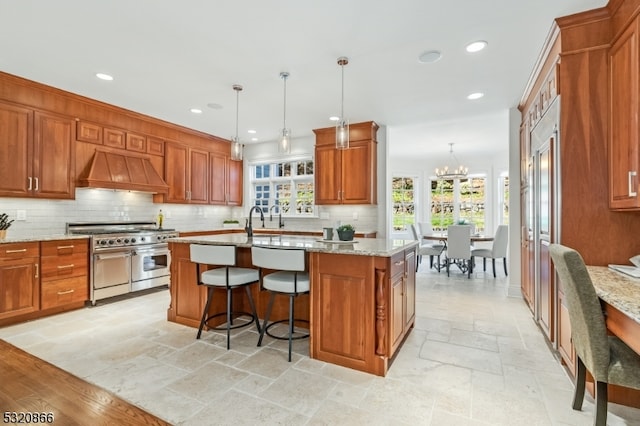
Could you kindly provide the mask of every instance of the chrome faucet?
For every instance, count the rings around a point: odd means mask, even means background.
[[[250,210],[248,219],[246,219],[245,224],[245,230],[249,238],[253,236],[252,220],[252,216],[253,212],[257,209],[258,210],[260,214],[260,218],[262,222],[262,225],[263,229],[265,225],[264,222],[264,216],[262,208],[258,206],[254,205]]]
[[[279,218],[278,223],[279,228],[284,228],[284,223],[282,219],[282,211],[279,205],[275,205],[275,204],[271,206],[269,210],[270,220],[271,222],[273,219],[272,214],[272,210],[277,207],[278,207]]]

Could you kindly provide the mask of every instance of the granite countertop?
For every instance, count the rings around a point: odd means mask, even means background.
[[[418,241],[410,240],[405,240],[374,238],[356,238],[350,242],[344,242],[337,240],[325,241],[313,236],[287,235],[255,235],[249,239],[245,233],[226,234],[173,238],[168,241],[177,243],[223,245],[234,245],[238,247],[250,247],[254,245],[287,248],[303,248],[307,251],[312,252],[335,253],[370,256],[389,257],[405,249],[417,245]]]
[[[86,239],[90,238],[90,235],[82,235],[76,234],[72,235],[66,234],[53,234],[51,235],[25,236],[19,237],[15,237],[7,238],[0,240],[0,244],[14,243],[46,241],[59,240]]]
[[[640,279],[634,278],[608,268],[604,266],[587,266],[587,268],[597,293],[600,298],[640,324]]]

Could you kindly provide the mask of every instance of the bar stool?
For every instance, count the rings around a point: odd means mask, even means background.
[[[255,266],[278,271],[262,275],[260,279],[261,287],[267,290],[271,293],[266,313],[257,346],[261,346],[262,341],[265,333],[272,338],[289,341],[288,359],[291,363],[292,340],[309,337],[308,333],[294,332],[294,321],[309,322],[294,318],[294,300],[298,295],[309,293],[310,286],[309,275],[306,271],[305,258],[305,251],[300,249],[293,249],[271,248],[252,246],[252,261]],[[278,293],[289,297],[289,319],[280,320],[268,323],[271,313],[275,297]],[[268,330],[273,326],[288,320],[288,337],[273,336]]]
[[[259,273],[257,269],[236,267],[236,246],[229,246],[190,244],[190,260],[196,264],[198,281],[198,285],[204,285],[208,287],[207,299],[196,338],[200,339],[204,325],[213,318],[226,315],[226,322],[225,326],[209,327],[214,330],[226,330],[227,336],[227,349],[230,349],[230,330],[248,326],[255,322],[258,332],[261,331],[258,317],[249,285],[259,281]],[[232,311],[232,295],[234,288],[245,287],[252,313]],[[209,310],[215,288],[226,289],[227,298],[226,311],[209,316]],[[242,316],[250,316],[252,321],[234,325],[232,321]],[[201,264],[221,266],[201,273]]]

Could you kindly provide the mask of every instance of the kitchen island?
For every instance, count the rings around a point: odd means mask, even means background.
[[[303,248],[306,252],[311,284],[309,294],[297,298],[295,309],[297,318],[310,321],[310,357],[382,376],[386,374],[393,356],[415,323],[415,269],[417,241],[373,238],[356,239],[352,242],[324,241],[312,236],[272,235],[255,235],[249,239],[246,234],[230,233],[228,234],[182,237],[171,239],[168,244],[172,254],[171,275],[171,303],[168,310],[167,320],[194,327],[198,327],[206,299],[206,288],[197,285],[195,264],[189,260],[189,244],[233,245],[238,247],[237,265],[251,268],[251,245],[284,248]],[[267,293],[252,285],[253,295],[260,318],[264,318],[268,297]],[[284,296],[272,312],[272,320],[287,319],[288,303]],[[234,311],[249,311],[248,302],[240,291],[234,299]],[[224,311],[224,297],[214,297],[210,313]]]

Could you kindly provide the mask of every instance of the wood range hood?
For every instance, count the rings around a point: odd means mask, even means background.
[[[167,193],[169,186],[155,169],[147,156],[128,153],[116,153],[98,149],[95,153],[88,172],[86,176],[79,179],[77,187],[112,189],[139,191],[155,193]]]

